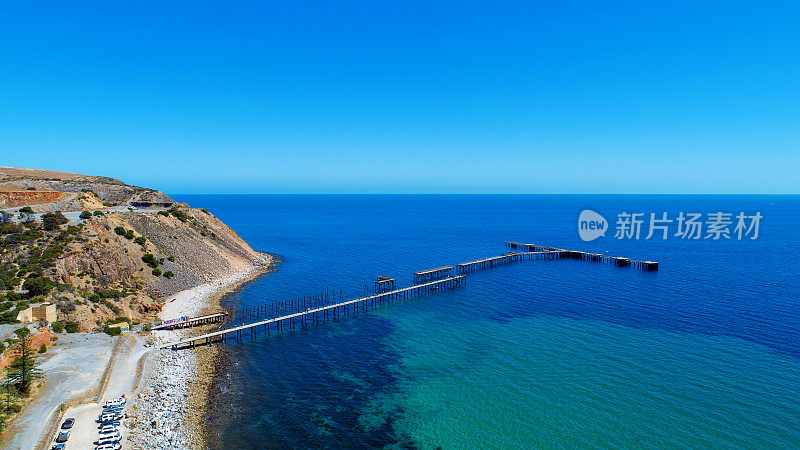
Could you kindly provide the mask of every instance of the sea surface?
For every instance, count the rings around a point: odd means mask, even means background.
[[[412,272],[506,253],[504,242],[512,240],[660,262],[657,273],[574,260],[520,262],[470,274],[466,286],[385,306],[352,316],[227,346],[207,423],[216,448],[677,448],[800,448],[800,244],[796,236],[800,217],[800,196],[693,196],[251,195],[174,195],[175,199],[212,211],[256,249],[280,255],[277,271],[249,283],[222,300],[226,307],[249,307],[277,300],[340,290],[348,298],[371,291],[376,275],[394,275],[401,286],[412,284]],[[647,241],[650,212],[676,219],[679,213],[733,213],[732,232],[739,212],[762,215],[758,238],[683,240],[674,222],[665,241],[659,232]],[[605,216],[611,228],[604,237],[586,243],[578,237],[578,214],[588,208]],[[645,213],[640,239],[614,239],[615,222],[619,213]]]

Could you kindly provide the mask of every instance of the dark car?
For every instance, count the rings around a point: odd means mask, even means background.
[[[68,432],[63,432],[59,433],[59,434],[55,441],[57,443],[63,443],[67,441],[69,437],[69,432],[67,431]]]
[[[63,423],[61,427],[61,429],[71,429],[74,423],[75,419],[73,418],[67,418]]]

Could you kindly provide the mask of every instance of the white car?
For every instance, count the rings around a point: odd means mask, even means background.
[[[119,406],[125,405],[126,401],[124,395],[116,399],[109,400],[105,402],[104,407]]]
[[[114,442],[116,443],[103,444],[95,446],[95,450],[118,450],[122,448],[121,444],[118,442]]]
[[[110,433],[101,434],[100,437],[99,441],[116,440],[118,441],[122,436],[119,433],[119,431],[115,431]]]

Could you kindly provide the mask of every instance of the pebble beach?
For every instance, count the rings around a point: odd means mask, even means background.
[[[207,394],[214,375],[214,360],[218,350],[213,346],[204,346],[188,350],[176,351],[166,349],[152,351],[144,362],[141,379],[129,409],[127,425],[130,429],[129,446],[134,449],[191,449],[206,448],[204,421],[208,404]],[[163,320],[184,316],[194,316],[219,310],[219,300],[224,294],[268,270],[273,262],[273,258],[266,254],[259,264],[238,267],[231,275],[182,291],[167,298],[159,317]],[[196,332],[196,329],[154,331],[152,345],[156,347]]]

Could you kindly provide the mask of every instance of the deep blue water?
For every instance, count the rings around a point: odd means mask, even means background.
[[[176,195],[177,200],[211,210],[256,249],[280,255],[278,269],[223,299],[227,307],[243,307],[330,290],[357,297],[380,275],[396,275],[399,285],[410,285],[412,272],[502,254],[508,239],[660,262],[658,273],[569,260],[523,262],[471,274],[465,287],[378,308],[374,311],[225,347],[228,366],[223,370],[208,424],[220,448],[351,448],[355,447],[466,448],[669,447],[800,448],[800,322],[797,225],[800,220],[800,196],[434,196]],[[682,240],[678,237],[646,240],[647,219],[640,240],[616,240],[612,229],[604,238],[584,243],[577,235],[577,216],[582,209],[593,209],[614,223],[619,212],[668,213],[673,220],[679,212],[762,214],[758,239]]]

